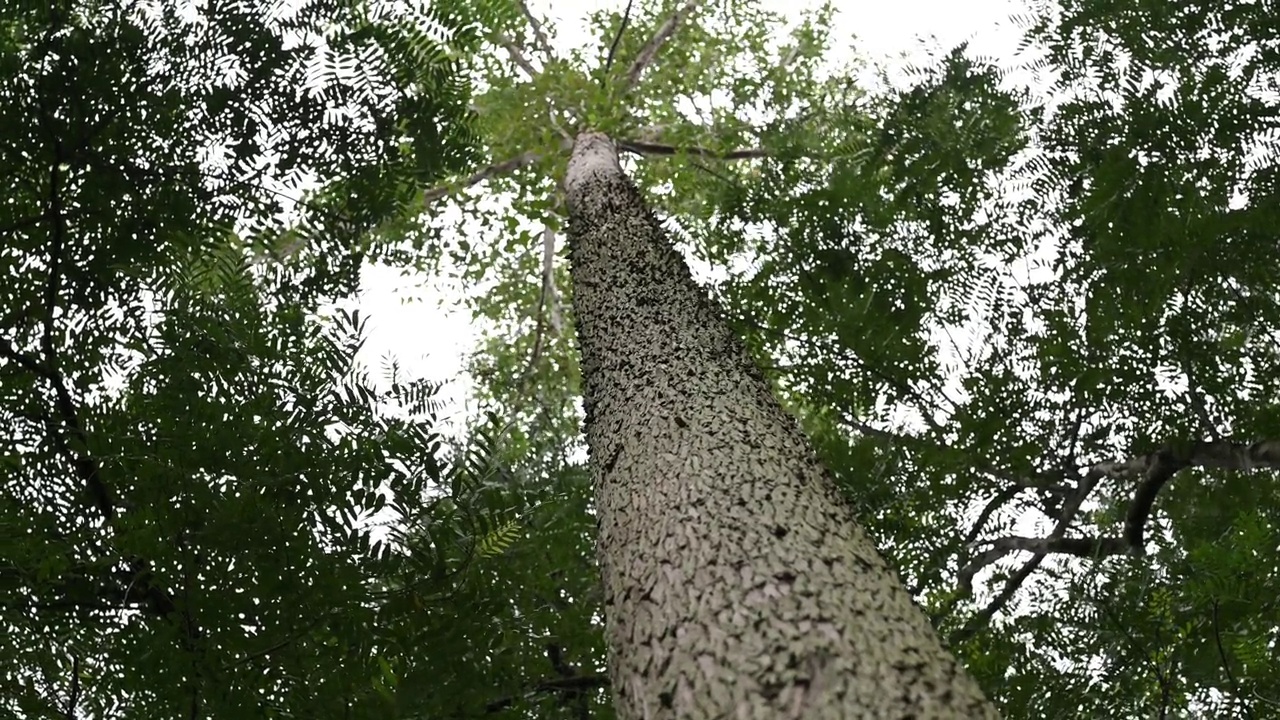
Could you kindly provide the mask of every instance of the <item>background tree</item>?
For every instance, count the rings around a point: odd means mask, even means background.
[[[57,3],[7,5],[0,13],[0,123],[7,127],[2,160],[10,191],[0,211],[0,416],[3,420],[0,532],[0,714],[20,718],[386,717],[397,675],[417,661],[417,648],[379,632],[409,593],[388,597],[372,581],[408,572],[366,515],[387,506],[417,517],[426,482],[441,476],[428,387],[393,376],[390,392],[379,392],[353,362],[363,319],[331,303],[351,295],[365,257],[378,254],[366,231],[396,212],[416,187],[469,158],[468,88],[440,45],[411,23],[383,24],[361,3],[304,3],[289,10],[245,5]],[[441,577],[415,571],[422,594],[443,588]]]

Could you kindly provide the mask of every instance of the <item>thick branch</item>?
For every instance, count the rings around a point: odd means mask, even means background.
[[[1001,552],[1022,551],[1049,554],[1066,554],[1082,557],[1101,557],[1128,553],[1130,548],[1127,542],[1122,538],[1107,537],[1097,538],[1041,538],[1013,536],[997,539],[993,544],[993,550],[987,552],[1003,551]]]
[[[1014,551],[1030,551],[1034,556],[1007,583],[1001,594],[951,637],[954,644],[969,637],[1010,599],[1014,591],[1047,554],[1067,554],[1083,557],[1098,557],[1120,554],[1143,555],[1145,526],[1160,490],[1179,471],[1188,467],[1231,469],[1280,469],[1280,440],[1266,440],[1250,444],[1217,441],[1170,444],[1157,451],[1121,461],[1097,463],[1088,470],[1077,493],[1064,505],[1061,517],[1053,532],[1047,538],[1006,537],[995,540],[990,550],[981,554],[960,572],[960,587],[968,588],[976,572]],[[1083,501],[1101,478],[1129,478],[1142,476],[1127,510],[1123,537],[1064,538],[1067,526],[1077,513]]]
[[[1154,452],[1123,461],[1099,463],[1090,468],[1090,472],[1097,472],[1107,477],[1120,478],[1144,475],[1160,456],[1167,456],[1169,460],[1185,466],[1224,469],[1280,469],[1280,440],[1266,440],[1250,444],[1221,441],[1178,443],[1170,444]]]

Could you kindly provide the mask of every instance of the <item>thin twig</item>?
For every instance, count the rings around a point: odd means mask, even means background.
[[[318,626],[320,622],[330,617],[330,613],[322,613],[314,618],[300,630],[280,641],[260,650],[245,655],[222,666],[223,671],[229,670],[275,652],[295,642]]]
[[[1215,597],[1212,606],[1212,616],[1215,644],[1225,674],[1232,691],[1232,695],[1237,699],[1241,698],[1240,690],[1222,641],[1222,631],[1220,622],[1219,601]],[[1252,708],[1245,704],[1244,708],[1245,714],[1249,719],[1254,717]]]
[[[615,34],[609,49],[601,77],[602,83],[612,67],[616,51],[620,41],[628,25],[632,8],[632,0],[628,0],[627,4],[621,19],[619,29]]]
[[[531,150],[501,162],[491,164],[467,177],[455,182],[443,184],[424,191],[421,201],[424,205],[445,197],[455,190],[468,188],[493,177],[509,173],[530,165],[540,160],[545,155],[540,151]],[[567,149],[571,144],[562,141],[561,150]]]

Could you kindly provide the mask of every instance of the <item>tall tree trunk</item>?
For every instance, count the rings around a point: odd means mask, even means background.
[[[757,367],[689,273],[687,266],[621,169],[613,141],[597,132],[578,137],[566,173],[573,298],[585,385],[586,432],[595,484],[610,670],[618,716],[624,720],[907,718],[996,718],[997,714],[975,683],[944,648],[931,626],[857,522],[794,419],[783,410]]]

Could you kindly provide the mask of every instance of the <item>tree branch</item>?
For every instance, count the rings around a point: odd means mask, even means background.
[[[1033,556],[1006,584],[1001,594],[951,637],[953,645],[968,639],[1006,603],[1020,584],[1048,554],[1067,554],[1082,557],[1099,557],[1121,554],[1139,556],[1144,553],[1144,533],[1154,502],[1163,486],[1179,471],[1188,467],[1227,469],[1280,469],[1280,440],[1266,440],[1249,444],[1223,441],[1172,443],[1154,452],[1124,460],[1098,463],[1090,467],[1077,491],[1064,505],[1061,517],[1051,534],[1046,538],[1004,537],[991,542],[991,549],[981,554],[958,574],[962,589],[970,587],[974,575],[984,567],[1017,550],[1032,552]],[[1083,501],[1102,478],[1124,479],[1141,476],[1126,514],[1123,537],[1065,538],[1066,528],[1078,512]]]
[[[992,543],[993,551],[998,550],[1005,552],[1018,551],[1025,551],[1048,554],[1066,554],[1082,557],[1099,557],[1129,553],[1130,547],[1123,538],[1108,537],[1094,538],[1045,538],[1010,536],[997,539]]]
[[[529,689],[522,693],[505,697],[489,702],[483,710],[487,713],[495,713],[511,706],[521,699],[529,698],[538,694],[549,693],[579,694],[591,690],[609,687],[609,678],[605,675],[593,674],[569,677],[560,677],[543,680],[533,684]]]
[[[679,147],[671,145],[650,142],[629,140],[621,140],[617,143],[620,150],[625,150],[638,155],[658,155],[669,156],[679,154],[686,154],[700,157],[727,160],[752,159],[770,157],[769,151],[759,148],[750,148],[727,151],[715,151],[696,146],[692,147]]]
[[[1099,463],[1091,467],[1090,472],[1098,472],[1107,477],[1122,478],[1144,475],[1163,455],[1170,461],[1193,467],[1248,470],[1257,469],[1280,469],[1280,440],[1265,440],[1249,444],[1227,441],[1195,441],[1188,443],[1171,443],[1154,452],[1121,461]]]
[[[80,679],[80,656],[73,653],[70,683],[70,687],[64,716],[69,720],[74,720],[77,716],[77,708],[81,692]]]
[[[951,634],[948,639],[949,644],[956,646],[968,640],[990,621],[993,616],[1008,603],[1021,585],[1039,567],[1048,553],[1043,552],[1034,552],[1031,558],[1016,572],[1007,581],[999,594],[960,628]],[[1102,477],[1091,472],[1082,477],[1074,493],[1064,502],[1060,518],[1047,540],[1055,540],[1064,537],[1069,526],[1084,501]],[[979,561],[986,560],[986,565],[1009,552],[1005,549],[998,556],[989,558],[990,553],[985,553],[960,572],[962,576],[967,572],[970,578],[980,569]]]
[[[532,65],[525,57],[518,46],[509,37],[499,32],[495,37],[498,43],[504,47],[514,63],[532,80],[537,78],[540,73]]]
[[[11,361],[48,382],[53,391],[56,415],[48,418],[47,426],[51,441],[57,450],[69,458],[76,475],[84,485],[89,496],[97,510],[110,522],[114,517],[114,504],[102,479],[98,461],[88,452],[88,438],[79,420],[75,403],[62,376],[48,361],[42,362],[30,356],[20,352],[7,341],[0,337],[0,357]],[[41,341],[46,346],[45,355],[56,360],[51,341]],[[80,448],[72,448],[66,437],[70,436]],[[46,309],[49,318],[54,314],[51,309]]]
[[[524,0],[518,0],[522,12],[529,23],[539,50],[544,53],[547,61],[554,59],[555,55],[543,30],[541,25],[531,12]]]
[[[670,16],[641,49],[627,72],[621,94],[626,95],[638,82],[640,77],[644,71],[653,61],[656,56],[657,52],[675,31],[679,23],[697,7],[699,0],[688,0],[683,6],[679,8]]]
[[[262,657],[269,655],[294,643],[316,628],[322,621],[328,619],[331,615],[323,613],[315,617],[300,630],[260,650],[248,653],[233,661],[227,663],[222,666],[223,672]]]
[[[539,151],[531,150],[501,162],[494,163],[457,182],[443,184],[424,191],[422,198],[422,202],[424,206],[449,194],[454,190],[468,188],[490,178],[515,171],[539,161],[545,155]],[[564,140],[561,144],[561,151],[571,147],[571,142]]]
[[[1212,619],[1215,644],[1221,665],[1231,690],[1232,694],[1237,701],[1242,697],[1238,683],[1231,668],[1231,664],[1223,644],[1220,617],[1220,605],[1216,596],[1212,602]],[[1245,716],[1251,720],[1254,716],[1252,710],[1248,705],[1244,705]]]
[[[515,171],[541,160],[546,154],[540,151],[531,150],[503,161],[493,163],[460,180],[435,186],[423,192],[422,201],[424,206],[448,195],[455,190],[468,188],[486,180]],[[769,152],[761,149],[748,149],[719,152],[698,147],[684,148],[642,141],[620,140],[619,147],[637,154],[660,155],[674,155],[681,152],[696,156],[730,160],[750,158],[767,157]],[[573,141],[571,137],[563,136],[558,149],[564,151],[571,149]],[[662,130],[662,126],[652,126],[642,129],[642,133],[655,133]]]
[[[905,447],[925,448],[932,451],[954,455],[959,454],[974,471],[1005,481],[1014,486],[1014,491],[1025,488],[1046,490],[1063,495],[1073,492],[1074,488],[1058,484],[1058,474],[1051,472],[1041,472],[1029,477],[1024,477],[1000,468],[984,458],[973,455],[965,451],[955,449],[929,439],[876,428],[853,416],[849,411],[841,409],[840,414],[841,420],[863,435],[887,441]]]

